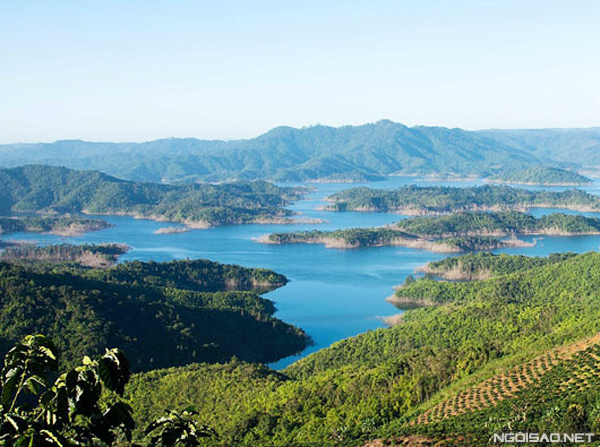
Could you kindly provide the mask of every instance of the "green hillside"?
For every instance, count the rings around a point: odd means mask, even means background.
[[[235,356],[243,360],[258,362],[271,362],[303,350],[310,341],[304,332],[273,317],[274,304],[256,294],[285,284],[286,278],[274,272],[262,269],[248,269],[233,265],[225,265],[203,260],[160,263],[129,262],[105,269],[83,269],[66,265],[0,263],[0,353],[27,334],[42,333],[52,338],[59,348],[66,363],[77,362],[85,354],[95,355],[102,352],[105,346],[117,346],[124,350],[135,371],[200,362],[226,361]]]
[[[481,136],[491,139],[505,145],[530,153],[535,157],[554,162],[563,166],[580,166],[594,168],[600,167],[600,127],[583,129],[518,129],[496,130],[485,130],[477,132]]]
[[[498,174],[491,176],[489,180],[497,182],[518,184],[545,185],[549,186],[556,185],[561,186],[582,185],[591,184],[592,180],[575,172],[562,169],[541,166],[517,171],[504,171]]]
[[[462,256],[446,258],[442,260],[430,262],[424,266],[420,267],[419,271],[428,275],[451,280],[476,280],[487,279],[491,277],[542,266],[551,263],[557,263],[574,256],[574,253],[560,253],[552,254],[547,257],[532,257],[521,255],[494,254],[487,252],[480,252],[476,253],[470,253]]]
[[[33,163],[97,170],[125,179],[139,181],[218,181],[268,179],[281,181],[324,180],[336,181],[343,180],[359,181],[376,180],[390,174],[476,175],[482,177],[539,166],[566,167],[576,169],[583,167],[597,168],[600,164],[600,129],[486,130],[477,132],[439,127],[410,127],[384,120],[371,124],[335,128],[321,125],[303,128],[279,127],[252,139],[228,141],[211,141],[192,138],[172,138],[140,143],[99,143],[76,140],[66,140],[49,143],[0,145],[0,166],[12,167]]]
[[[456,187],[434,186],[421,187],[414,185],[409,185],[393,190],[362,188],[354,188],[341,191],[332,195],[327,200],[333,203],[326,208],[333,211],[361,211],[394,212],[411,215],[446,213],[460,211],[503,210],[519,210],[538,207],[549,208],[558,208],[589,211],[600,210],[600,198],[586,192],[575,189],[558,192],[540,190],[534,191],[521,188],[514,188],[506,186],[488,185],[473,187]]]
[[[471,387],[467,387],[429,408],[411,422],[411,428],[402,431],[416,433],[437,434],[468,430],[472,437],[483,442],[492,437],[493,433],[513,432],[560,433],[592,433],[600,428],[599,412],[600,394],[598,387],[600,383],[600,334],[575,343],[547,351],[529,361],[510,368],[503,368],[498,374]],[[521,411],[515,412],[516,407]]]
[[[257,222],[287,222],[290,212],[282,208],[291,200],[298,199],[304,190],[300,188],[282,188],[263,181],[226,183],[222,184],[192,184],[172,185],[124,181],[95,171],[76,171],[65,168],[33,165],[17,168],[0,170],[0,181],[3,185],[0,195],[0,212],[5,214],[23,212],[89,213],[94,214],[124,214],[153,219],[183,222],[193,226],[208,226]]]
[[[17,217],[13,216],[11,217],[0,217],[0,234],[8,234],[18,232],[51,233],[61,235],[76,235],[91,231],[95,231],[103,229],[110,228],[112,225],[105,221],[97,219],[91,219],[75,216],[23,216]]]
[[[0,166],[11,167],[31,163],[58,165],[76,169],[94,169],[125,179],[140,181],[165,181],[188,180],[217,181],[267,179],[282,181],[293,181],[323,179],[328,180],[375,180],[384,175],[397,173],[414,174],[449,174],[486,176],[502,169],[521,169],[541,163],[531,155],[475,133],[458,129],[419,126],[410,128],[390,121],[382,121],[372,124],[338,127],[316,126],[299,129],[288,127],[279,127],[253,139],[232,141],[204,141],[191,138],[174,138],[141,143],[96,143],[74,140],[51,143],[6,145],[0,147]]]
[[[349,249],[379,246],[402,246],[427,250],[435,252],[456,252],[488,250],[506,246],[519,246],[525,243],[514,238],[520,235],[561,235],[565,236],[591,234],[600,234],[600,219],[578,215],[571,215],[556,213],[537,218],[531,215],[514,211],[492,213],[484,212],[462,212],[436,216],[415,217],[402,220],[390,226],[374,228],[354,228],[330,231],[314,230],[271,234],[260,239],[261,242],[269,244],[312,243],[323,244],[328,248],[338,248]]]
[[[37,246],[33,244],[17,243],[5,248],[0,255],[1,260],[7,262],[40,262],[66,264],[72,263],[76,265],[91,267],[108,267],[114,265],[120,256],[128,251],[129,247],[119,244],[102,244],[98,245],[90,244],[74,245],[65,243],[61,244],[44,246]]]
[[[574,350],[566,346],[600,332],[600,253],[587,253],[484,280],[466,283],[439,283],[445,297],[439,305],[407,311],[399,326],[376,330],[340,341],[297,362],[279,373],[254,365],[238,362],[221,365],[195,365],[141,374],[135,377],[128,398],[142,421],[152,419],[167,405],[196,405],[206,422],[218,428],[219,440],[213,444],[290,446],[339,445],[358,446],[372,439],[414,435],[425,436],[438,441],[451,434],[474,441],[467,445],[487,445],[489,425],[485,424],[487,415],[495,416],[493,421],[501,422],[519,416],[508,403],[491,414],[478,414],[463,424],[449,418],[446,425],[415,424],[423,414],[442,402],[489,379],[497,383],[498,370],[510,380],[522,380],[526,384],[529,377],[537,382],[540,376],[526,371],[546,371]],[[586,355],[587,368],[572,368],[577,374],[574,386],[562,372],[566,385],[556,396],[565,398],[554,415],[556,424],[546,426],[555,429],[567,427],[573,416],[570,406],[578,399],[576,389],[594,390],[593,355]],[[526,416],[517,427],[521,430],[539,428],[538,406],[530,405],[523,408]],[[597,395],[588,393],[590,404],[584,408],[590,412]],[[533,387],[524,387],[532,395],[542,395]],[[587,412],[584,419],[588,422],[594,413]],[[556,349],[557,355],[544,356]],[[506,392],[501,387],[496,395]],[[549,407],[540,407],[545,414]]]

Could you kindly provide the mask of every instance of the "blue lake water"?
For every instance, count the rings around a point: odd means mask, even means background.
[[[430,261],[443,258],[447,255],[399,247],[381,247],[352,250],[327,249],[320,245],[263,245],[254,240],[267,233],[311,229],[332,229],[386,225],[405,217],[396,214],[322,211],[316,209],[325,205],[324,198],[337,191],[351,187],[366,186],[377,188],[396,188],[404,184],[468,186],[482,184],[480,181],[458,182],[427,181],[410,177],[394,177],[385,181],[359,184],[310,184],[316,188],[307,198],[289,206],[304,217],[326,219],[323,224],[271,225],[242,225],[190,231],[185,233],[154,235],[156,229],[177,225],[117,216],[98,216],[114,224],[112,228],[75,237],[19,233],[1,237],[5,239],[35,241],[41,244],[68,242],[77,244],[115,242],[128,244],[132,249],[120,260],[150,260],[163,261],[188,258],[203,258],[226,263],[234,263],[250,267],[266,267],[283,274],[291,281],[287,285],[266,295],[276,303],[278,318],[303,328],[316,343],[300,355],[284,359],[271,366],[281,368],[299,358],[349,336],[384,326],[381,317],[397,314],[398,310],[384,300],[393,293],[393,286],[399,284],[418,267]],[[600,248],[600,236],[537,238],[536,247],[503,249],[502,252],[540,256],[565,251],[586,252]],[[600,196],[600,180],[592,186],[581,188]],[[538,216],[560,210],[534,209],[533,214]],[[584,214],[600,217],[597,212]]]

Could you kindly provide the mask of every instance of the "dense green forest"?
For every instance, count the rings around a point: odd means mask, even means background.
[[[462,211],[493,210],[520,210],[533,207],[558,208],[589,211],[600,210],[600,197],[575,189],[560,192],[540,190],[535,191],[507,186],[491,185],[464,188],[460,187],[432,186],[424,187],[409,185],[394,190],[363,188],[354,188],[335,193],[327,199],[333,203],[326,208],[335,211],[362,211],[395,212],[407,214],[435,214]]]
[[[416,217],[399,221],[396,225],[400,230],[417,235],[431,237],[479,235],[491,234],[500,235],[525,234],[595,234],[600,233],[600,218],[554,213],[537,218],[529,214],[512,211],[508,212],[484,213],[454,213],[449,215],[420,217]]]
[[[369,439],[418,434],[431,437],[432,445],[454,433],[469,445],[487,445],[490,434],[516,417],[519,430],[530,431],[541,428],[550,431],[564,430],[574,421],[594,429],[600,397],[593,386],[599,380],[589,371],[561,362],[578,349],[564,346],[600,332],[600,253],[589,253],[556,259],[481,281],[463,283],[437,282],[439,305],[406,311],[399,326],[372,331],[338,342],[293,364],[281,372],[272,371],[265,367],[237,361],[216,365],[201,364],[136,374],[126,396],[140,421],[152,420],[167,405],[195,405],[203,416],[205,423],[216,428],[220,439],[211,445],[256,445],[287,446],[338,445],[359,446]],[[424,424],[428,411],[458,393],[464,393],[486,379],[498,384],[489,399],[480,393],[472,393],[475,397],[502,404],[494,407],[480,406],[476,412]],[[559,366],[545,381],[561,380],[562,387],[538,389],[535,374],[517,401],[502,401],[494,396],[507,392],[500,386],[506,381],[517,380],[524,364],[546,369],[555,364]],[[588,355],[582,360],[596,370],[599,357]],[[539,401],[545,389],[554,391],[550,400]],[[569,382],[567,370],[575,372],[580,382]],[[520,402],[530,402],[518,411],[513,410]],[[423,279],[414,284],[430,284],[434,281]],[[504,380],[495,378],[505,370]],[[423,290],[423,297],[430,295],[430,290]],[[513,264],[520,267],[522,261],[517,260]],[[558,354],[546,354],[556,349]]]
[[[40,262],[63,263],[72,263],[83,266],[92,267],[108,267],[114,265],[118,259],[120,255],[127,253],[129,247],[119,244],[102,244],[98,245],[90,244],[74,245],[65,243],[56,245],[38,246],[31,244],[25,244],[19,243],[7,247],[0,255],[1,260],[7,262]]]
[[[485,212],[460,212],[447,215],[416,217],[402,220],[393,225],[376,228],[357,228],[329,231],[310,230],[287,233],[274,233],[262,238],[261,242],[271,244],[304,243],[320,243],[329,248],[352,248],[397,245],[439,252],[458,252],[480,250],[490,250],[495,248],[524,244],[514,236],[523,235],[567,235],[600,234],[600,219],[578,215],[571,215],[556,213],[537,218],[529,214],[513,211],[491,213]],[[510,239],[500,239],[509,235]]]
[[[6,234],[18,232],[52,233],[62,235],[75,235],[90,231],[95,231],[111,227],[112,225],[105,221],[96,219],[90,219],[73,216],[22,216],[18,217],[0,217],[0,234]]]
[[[293,446],[333,445],[358,446],[378,437],[402,444],[410,436],[423,436],[433,443],[457,436],[457,445],[486,445],[492,433],[512,427],[524,431],[560,431],[595,430],[598,426],[600,370],[600,322],[600,253],[554,255],[546,259],[503,255],[473,255],[462,258],[465,264],[494,271],[487,281],[439,282],[426,278],[407,281],[401,292],[435,305],[406,311],[398,326],[371,331],[336,343],[277,372],[257,363],[256,350],[279,350],[308,342],[303,333],[272,318],[273,304],[261,298],[252,290],[273,288],[285,283],[285,278],[271,271],[224,265],[201,260],[160,263],[129,262],[107,269],[83,269],[73,266],[0,264],[0,282],[3,310],[0,322],[3,353],[26,333],[44,332],[53,335],[66,367],[76,366],[84,354],[101,355],[103,346],[120,346],[138,372],[124,388],[123,401],[132,407],[134,439],[142,443],[144,427],[164,415],[164,409],[196,408],[201,425],[215,428],[216,436],[204,438],[204,445]],[[229,312],[226,320],[205,318],[193,318],[206,311]],[[226,346],[222,336],[236,341],[228,355],[214,352]],[[254,316],[255,323],[233,317],[235,313]],[[452,268],[457,257],[437,263]],[[267,320],[268,330],[256,322]]]
[[[600,127],[580,129],[507,129],[484,130],[476,132],[480,135],[530,154],[537,158],[547,160],[560,166],[587,167],[597,172],[600,165]]]
[[[545,166],[540,166],[523,170],[513,171],[504,171],[490,177],[491,181],[507,183],[539,185],[580,185],[591,184],[592,180],[575,172],[557,168],[553,168]]]
[[[480,252],[476,253],[470,253],[462,256],[446,258],[438,261],[432,261],[417,270],[428,275],[450,280],[467,280],[486,279],[495,276],[533,268],[552,263],[560,262],[576,255],[573,253],[558,253],[552,254],[547,257],[532,257],[521,255],[494,254],[487,252]]]
[[[62,353],[64,361],[70,365],[86,353],[96,355],[106,346],[118,346],[126,353],[136,371],[198,362],[226,361],[235,356],[243,360],[258,362],[271,362],[303,350],[310,341],[303,331],[272,317],[275,310],[273,303],[257,294],[286,284],[285,277],[269,270],[249,269],[234,265],[225,265],[203,260],[160,263],[128,262],[110,268],[94,269],[43,263],[0,263],[0,353],[5,353],[9,346],[27,334],[42,333],[52,338]]]
[[[0,195],[0,212],[5,214],[23,212],[42,212],[108,214],[124,214],[153,219],[183,222],[193,226],[207,226],[256,222],[288,222],[291,212],[283,208],[291,200],[297,199],[306,191],[301,188],[284,188],[262,181],[226,183],[222,184],[192,184],[172,185],[124,181],[95,171],[76,171],[64,168],[35,165],[29,165],[19,168],[0,170],[0,181],[3,185]]]
[[[67,140],[50,143],[0,145],[0,166],[11,167],[34,163],[64,166],[74,169],[93,169],[133,181],[216,181],[267,179],[282,181],[323,180],[375,180],[390,174],[453,174],[486,177],[504,170],[514,171],[541,165],[566,166],[575,168],[600,166],[600,129],[493,130],[476,132],[438,127],[408,127],[387,120],[371,124],[334,128],[321,125],[299,129],[281,126],[253,139],[233,141],[205,141],[192,138],[172,138],[140,143],[97,143],[78,140]]]
[[[528,152],[515,149],[474,132],[440,127],[408,127],[387,120],[371,124],[336,128],[319,125],[305,128],[278,127],[256,138],[236,141],[204,141],[191,138],[171,138],[142,143],[96,143],[74,140],[51,143],[6,145],[0,147],[0,166],[10,167],[33,163],[58,165],[76,169],[93,169],[126,179],[138,181],[217,181],[267,179],[281,181],[324,180],[376,180],[390,174],[446,174],[487,176],[496,172],[502,167],[515,170],[542,164]]]

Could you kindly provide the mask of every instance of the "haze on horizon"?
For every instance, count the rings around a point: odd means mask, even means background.
[[[508,128],[599,127],[600,91],[600,42],[600,3],[592,0],[558,1],[440,1],[419,2],[378,0],[367,3],[355,1],[248,2],[238,1],[206,2],[180,1],[81,2],[60,0],[52,2],[36,1],[7,3],[0,6],[0,143],[51,141],[62,139],[80,139],[96,141],[144,141],[172,136],[211,139],[250,138],[281,125],[301,127],[318,123],[335,126],[360,124],[386,119],[409,125],[435,125],[469,129]]]

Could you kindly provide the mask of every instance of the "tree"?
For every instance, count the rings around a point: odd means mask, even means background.
[[[159,433],[152,436],[149,442],[149,447],[167,447],[171,446],[192,447],[200,445],[199,439],[213,436],[214,432],[211,428],[199,425],[194,419],[198,414],[193,407],[189,407],[181,412],[166,410],[167,416],[160,418],[153,422],[146,428],[145,433],[147,436],[153,433]]]
[[[7,353],[0,375],[0,445],[8,447],[39,447],[109,446],[122,441],[130,443],[135,425],[131,407],[121,400],[130,377],[129,363],[120,349],[107,349],[103,355],[94,360],[86,356],[78,367],[58,376],[53,382],[49,378],[56,375],[58,360],[55,345],[43,335],[28,335]],[[160,428],[160,434],[150,439],[148,446],[196,446],[200,438],[214,435],[212,430],[198,424],[192,417],[198,414],[189,409],[179,413],[169,411],[167,417],[153,422],[146,431],[147,435]]]

